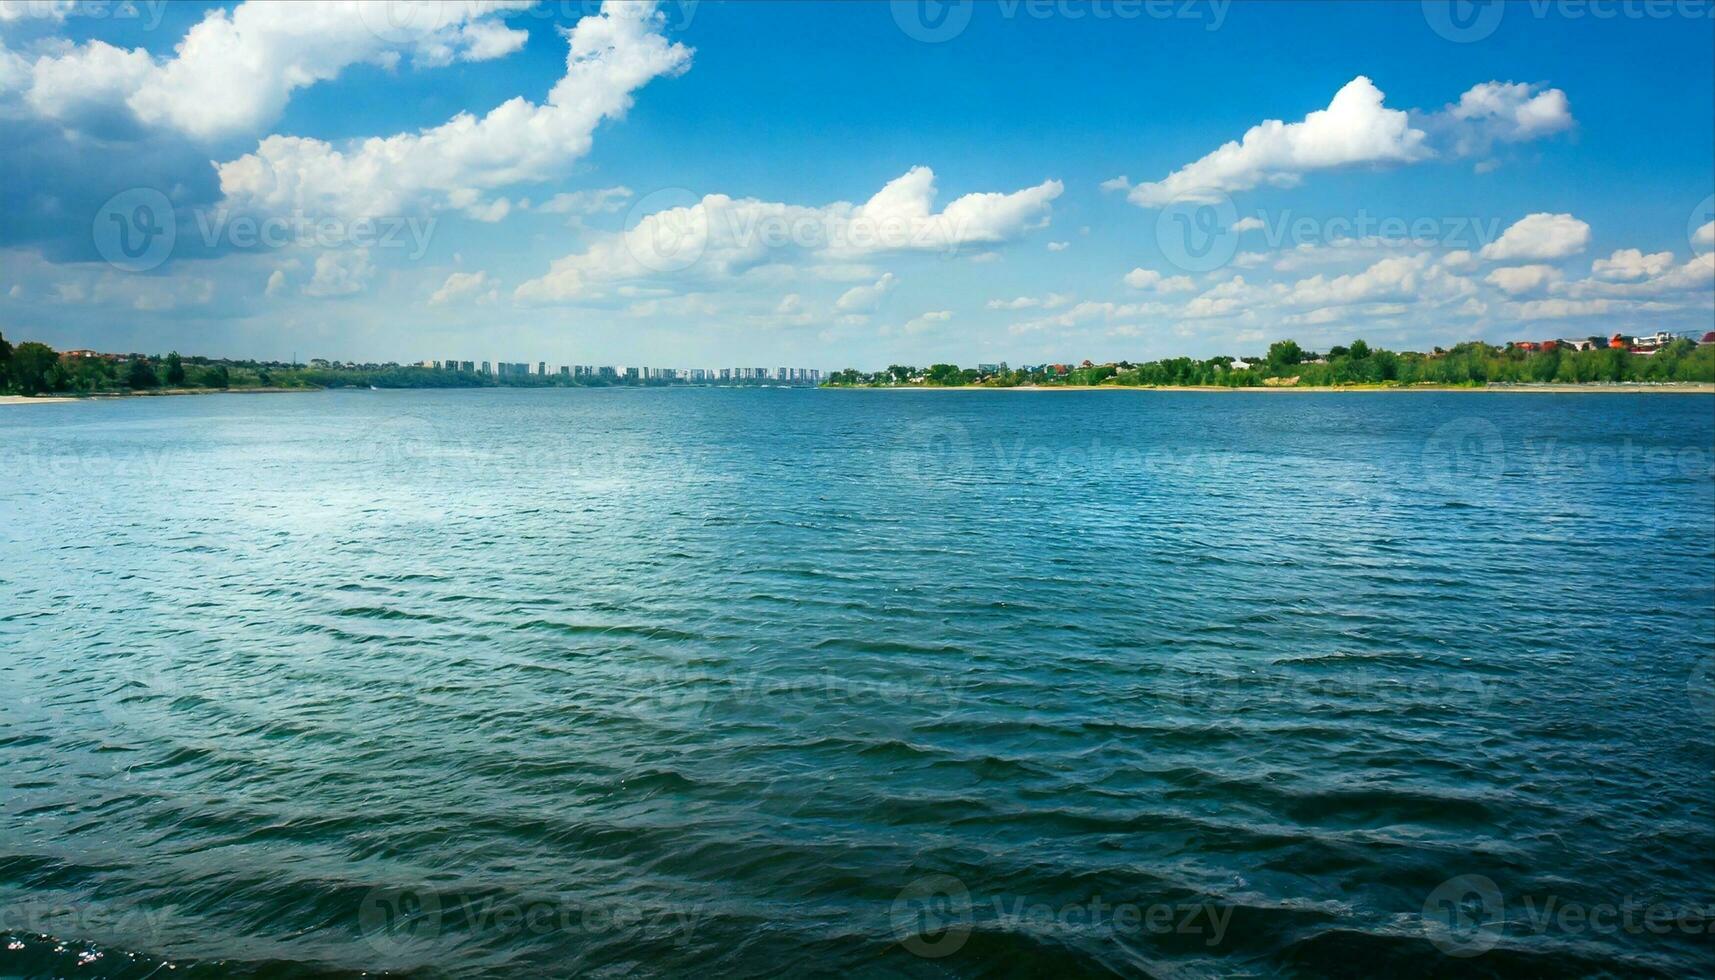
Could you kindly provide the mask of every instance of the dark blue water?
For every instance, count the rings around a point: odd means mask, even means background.
[[[745,390],[505,390],[192,397],[0,408],[0,974],[301,976],[376,970],[457,975],[857,975],[1704,974],[1715,972],[1715,400],[1703,395],[1420,393],[905,392]]]

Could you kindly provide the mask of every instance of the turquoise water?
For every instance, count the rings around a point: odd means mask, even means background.
[[[215,396],[0,408],[0,974],[308,976],[367,971],[494,976],[578,973],[951,975],[1686,974],[1714,973],[1715,795],[1715,399],[1676,395],[852,392],[616,389]]]

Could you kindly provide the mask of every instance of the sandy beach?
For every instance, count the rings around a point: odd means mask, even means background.
[[[65,403],[80,400],[72,397],[52,396],[35,397],[14,395],[0,395],[0,405]]]
[[[0,405],[44,404],[137,398],[239,394],[265,394],[310,392],[323,390],[318,388],[297,388],[259,387],[255,388],[214,389],[165,389],[119,392],[100,392],[87,395],[67,396],[62,395],[38,396],[0,395]]]

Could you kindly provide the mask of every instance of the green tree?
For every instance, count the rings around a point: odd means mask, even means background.
[[[138,358],[131,361],[127,371],[126,382],[129,387],[134,390],[139,390],[158,387],[160,383],[153,369],[148,363],[146,359]]]
[[[167,355],[167,362],[166,383],[179,388],[185,384],[186,376],[180,355],[175,350]]]
[[[1367,358],[1370,354],[1370,349],[1365,340],[1358,339],[1353,341],[1348,352],[1349,357],[1355,360],[1361,360]]]
[[[964,374],[958,366],[953,364],[935,364],[930,367],[926,373],[926,382],[932,385],[959,386],[965,383]]]
[[[8,363],[8,371],[13,385],[20,392],[27,395],[39,394],[51,390],[55,371],[59,361],[57,353],[47,345],[36,342],[25,342],[18,345],[11,353]]]
[[[1303,350],[1294,340],[1282,340],[1274,343],[1268,348],[1267,361],[1271,370],[1277,370],[1299,364],[1303,359]]]
[[[12,351],[11,346],[0,333],[0,391],[7,390],[9,374],[8,367]]]

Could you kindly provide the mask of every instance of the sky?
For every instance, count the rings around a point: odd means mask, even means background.
[[[1359,338],[1397,350],[1526,339],[1715,329],[1715,10],[1713,0],[1564,0],[1298,4],[1199,0],[896,0],[892,2],[436,2],[172,4],[0,0],[0,335],[67,348],[369,361],[444,359],[698,367],[767,364],[825,368],[1252,355],[1288,336],[1315,350]]]

